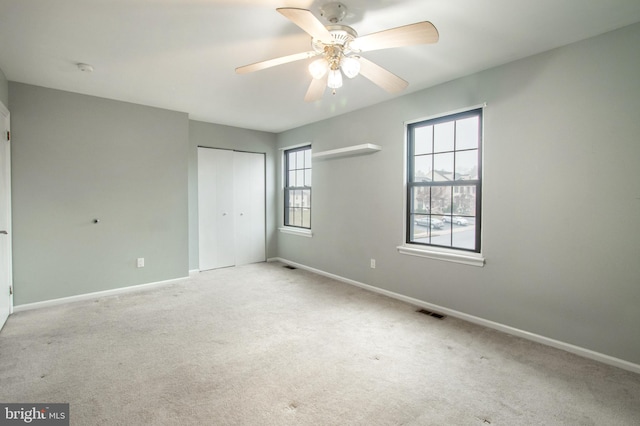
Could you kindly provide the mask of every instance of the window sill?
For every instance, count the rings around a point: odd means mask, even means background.
[[[313,236],[312,231],[309,229],[305,229],[290,227],[282,227],[278,228],[278,230],[283,233],[305,237],[309,237],[309,238]]]
[[[396,247],[401,254],[403,254],[415,256],[464,264],[483,268],[485,261],[484,257],[480,254],[474,253],[463,253],[459,251],[435,248],[431,247],[427,248],[404,245]]]

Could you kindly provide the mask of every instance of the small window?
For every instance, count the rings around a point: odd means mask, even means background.
[[[285,172],[284,181],[284,226],[311,229],[311,158],[312,151],[310,145],[284,151]]]
[[[482,108],[414,123],[407,125],[408,160],[407,191],[406,242],[412,244],[461,250],[480,253],[482,166]]]

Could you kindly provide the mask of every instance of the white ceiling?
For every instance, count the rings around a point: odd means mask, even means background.
[[[394,98],[360,75],[349,81],[333,96],[327,89],[321,102],[305,103],[303,99],[311,79],[306,69],[309,59],[245,75],[237,75],[234,70],[238,66],[276,57],[310,50],[310,37],[276,11],[276,7],[297,7],[311,10],[319,17],[318,10],[325,0],[0,0],[0,66],[8,80],[185,112],[193,119],[264,131],[279,132]],[[640,21],[640,0],[342,0],[350,12],[343,24],[350,25],[361,35],[425,20],[431,21],[440,32],[439,44],[406,47],[372,52],[363,55],[408,81],[409,88],[399,96],[501,64],[596,35]],[[82,73],[76,66],[80,61],[94,66],[94,73]]]

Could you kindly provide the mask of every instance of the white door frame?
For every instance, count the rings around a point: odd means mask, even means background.
[[[7,271],[0,271],[4,275],[2,278],[7,280],[8,288],[0,288],[0,299],[4,305],[8,293],[8,314],[13,314],[13,292],[9,290],[13,288],[12,261],[12,237],[11,214],[11,155],[9,135],[10,135],[10,112],[2,102],[0,102],[0,130],[2,133],[0,136],[0,147],[3,151],[2,159],[5,161],[0,166],[0,173],[4,174],[2,180],[7,185],[4,189],[7,203],[6,208],[6,229],[0,229],[0,231],[6,231],[8,234],[0,236],[0,242],[6,245],[7,265]],[[6,319],[3,315],[0,319],[0,328],[2,328]]]

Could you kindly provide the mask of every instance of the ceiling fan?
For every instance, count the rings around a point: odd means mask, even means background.
[[[331,24],[325,26],[309,10],[297,8],[281,8],[275,9],[311,36],[311,44],[312,50],[250,64],[236,68],[238,74],[248,73],[300,60],[319,57],[308,66],[313,79],[304,98],[308,103],[322,98],[326,86],[332,89],[333,95],[343,84],[342,74],[351,79],[360,74],[390,93],[400,92],[408,86],[408,82],[360,55],[364,52],[420,44],[436,43],[439,38],[438,32],[434,25],[427,21],[419,22],[374,33],[359,37],[354,29],[340,23],[347,14],[347,6],[338,2],[330,2],[320,8],[321,15]]]

